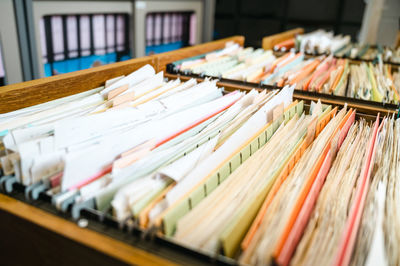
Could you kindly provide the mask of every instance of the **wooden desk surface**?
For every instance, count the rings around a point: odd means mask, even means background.
[[[17,240],[19,236],[13,236],[19,232],[28,236],[31,232],[26,229],[27,225],[22,222],[23,228],[16,228],[16,221],[9,219],[8,215],[13,215],[40,227],[48,230],[106,255],[100,259],[102,264],[107,264],[107,260],[111,261],[111,264],[160,265],[177,265],[171,261],[119,241],[107,236],[85,228],[80,227],[74,223],[61,218],[35,207],[0,193],[0,229],[2,232],[1,238],[2,262],[3,264],[6,254],[4,248],[9,247],[13,240]],[[41,253],[46,252],[40,249],[48,249],[48,246],[35,246],[36,253]],[[81,248],[71,249],[71,255],[78,255],[76,252],[82,253]],[[20,265],[20,259],[24,258],[20,258],[13,260],[15,264],[11,262],[14,265]],[[32,240],[28,240],[27,243],[16,243],[21,247]],[[98,264],[93,259],[88,264]],[[3,234],[9,232],[9,235],[6,239]],[[58,246],[57,249],[62,249],[62,246]],[[41,231],[39,236],[45,234]],[[42,243],[40,238],[37,243]],[[60,264],[65,264],[65,259]],[[38,234],[34,236],[38,239]],[[53,251],[48,251],[48,253],[53,253]],[[52,265],[48,261],[46,264]],[[15,253],[18,254],[18,248]],[[81,253],[78,259],[82,257]],[[32,263],[35,264],[43,264],[41,263]],[[24,255],[23,251],[20,255]],[[32,243],[28,245],[31,247]],[[56,260],[58,258],[51,258]]]

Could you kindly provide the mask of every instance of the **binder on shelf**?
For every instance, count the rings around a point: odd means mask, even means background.
[[[106,35],[107,53],[113,53],[116,51],[115,44],[116,46],[115,38],[116,40],[115,20],[115,16],[113,15],[106,15]]]
[[[81,15],[71,15],[45,16],[40,20],[41,37],[43,60],[45,64],[45,76],[51,76],[57,74],[65,73],[100,65],[125,60],[129,55],[129,39],[127,34],[129,23],[129,16],[122,14],[83,14]]]
[[[160,53],[175,50],[179,48],[188,46],[190,44],[194,44],[197,29],[195,24],[196,22],[196,15],[192,12],[156,12],[146,14],[146,32],[145,36],[146,40],[146,53],[147,55]]]
[[[78,49],[79,51],[78,44],[78,38],[77,17],[75,16],[67,16],[67,21],[66,19],[67,26],[67,30],[66,35],[67,33],[68,47],[68,57],[70,58],[74,58],[78,57]]]
[[[90,55],[91,43],[91,39],[90,35],[91,35],[90,21],[90,17],[87,15],[83,15],[79,17],[79,27],[80,47],[80,55],[82,56],[86,56]]]
[[[105,16],[103,15],[94,15],[92,18],[93,22],[92,27],[92,29],[94,37],[94,50],[96,55],[101,55],[105,54],[105,50],[106,44],[105,39],[106,41],[105,31],[106,33],[105,26]]]
[[[53,16],[51,18],[52,32],[51,37],[52,35],[53,48],[54,58],[56,61],[60,61],[64,59],[64,49],[63,28],[63,24],[62,17],[60,16]]]

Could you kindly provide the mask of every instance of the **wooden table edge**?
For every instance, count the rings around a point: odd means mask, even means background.
[[[66,220],[10,197],[0,193],[0,209],[12,214],[65,237],[69,239],[80,243],[119,260],[129,264],[150,265],[178,265],[175,263],[148,252],[124,243],[107,236],[85,228],[80,227],[74,223]]]

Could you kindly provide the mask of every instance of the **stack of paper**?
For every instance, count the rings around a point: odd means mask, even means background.
[[[176,145],[167,149],[162,149],[157,153],[155,153],[153,158],[149,157],[154,166],[154,159],[160,159],[159,156],[168,152],[187,151],[191,151],[182,157],[175,161],[170,161],[170,164],[160,168],[154,168],[153,172],[147,177],[151,180],[165,179],[164,183],[171,184],[178,183],[175,187],[171,189],[164,195],[162,201],[158,198],[151,202],[152,205],[156,204],[146,219],[150,218],[152,222],[166,207],[161,207],[173,203],[173,197],[178,195],[193,186],[196,182],[192,176],[195,168],[204,171],[208,168],[198,166],[203,165],[212,166],[212,164],[206,164],[202,161],[210,161],[210,157],[214,157],[213,164],[217,163],[218,156],[226,156],[226,148],[233,149],[241,143],[234,143],[229,139],[236,136],[237,127],[232,127],[236,121],[241,121],[240,119],[249,119],[249,117],[271,98],[273,94],[258,93],[253,91],[241,99],[224,113],[201,130],[198,130],[197,134],[190,137]],[[140,216],[140,213],[136,213],[131,211],[136,208],[134,202],[132,202],[132,196],[138,196],[131,191],[137,186],[134,184],[140,181],[133,180],[138,174],[138,169],[143,166],[139,163],[119,173],[115,172],[115,178],[120,178],[121,174],[127,176],[123,181],[131,180],[133,182],[126,187],[122,187],[117,193],[112,202],[115,214],[120,219],[125,218],[131,215]],[[226,138],[226,141],[220,145],[217,143]],[[162,194],[160,189],[156,194],[158,195]],[[258,121],[265,124],[265,117],[264,122]]]
[[[313,32],[296,36],[296,42],[298,50],[307,52],[308,53],[315,53],[320,54],[329,53],[333,53],[349,43],[351,39],[349,35],[343,36],[340,35],[334,36],[333,32],[327,32],[323,30],[318,30]]]
[[[347,114],[344,108],[325,127],[310,147],[306,150],[304,154],[286,179],[279,183],[273,184],[277,188],[272,195],[267,198],[257,220],[253,223],[253,228],[259,228],[255,231],[251,230],[242,246],[246,249],[240,260],[244,262],[260,263],[265,264],[271,262],[273,258],[279,254],[283,246],[287,243],[288,237],[292,233],[296,233],[297,227],[296,221],[302,220],[302,212],[307,211],[304,207],[303,203],[307,200],[312,204],[313,198],[307,198],[319,191],[317,189],[314,193],[314,188],[324,176],[325,168],[329,169],[329,164],[325,166],[325,162],[331,155],[331,149],[340,145],[340,137],[336,137],[340,128],[351,116],[351,110]],[[345,126],[342,132],[346,132]]]
[[[260,83],[282,87],[286,85],[296,85],[296,90],[303,90],[373,101],[388,103],[398,103],[400,99],[400,88],[398,71],[392,65],[384,64],[382,55],[377,56],[377,64],[367,63],[352,63],[347,59],[338,59],[331,55],[305,59],[303,49],[298,53],[290,52],[276,58],[271,51],[255,50],[251,48],[239,48],[233,50],[229,47],[220,51],[220,56],[208,54],[198,57],[175,62],[175,68],[183,72],[190,71],[194,73],[249,82]],[[320,49],[325,43],[317,42]]]
[[[374,166],[372,179],[367,196],[358,234],[351,262],[352,266],[361,264],[370,265],[397,265],[400,261],[399,249],[400,239],[398,232],[399,228],[399,210],[398,206],[399,170],[398,164],[399,156],[399,138],[400,120],[396,120],[392,119],[387,119],[383,122],[382,129],[378,136],[376,158]]]
[[[359,181],[361,171],[364,158],[366,155],[366,147],[371,133],[371,129],[363,120],[360,123],[356,122],[351,128],[347,136],[327,177],[319,196],[313,213],[301,239],[291,262],[297,265],[318,264],[331,264],[333,261],[348,214],[350,207],[354,202],[354,197],[353,192]],[[288,259],[286,259],[284,264],[288,264]]]
[[[304,52],[315,55],[327,54],[331,54],[336,57],[366,60],[374,60],[382,56],[385,62],[394,63],[400,63],[400,48],[383,47],[379,45],[374,46],[367,44],[352,43],[349,35],[334,35],[333,32],[329,32],[320,29],[318,30],[304,34],[300,34],[293,38],[284,41],[275,45],[274,49],[278,51],[286,51],[292,48],[298,51]]]
[[[4,133],[4,155],[1,159],[5,174],[15,174],[18,181],[28,186],[44,185],[54,197],[54,202],[59,209],[70,201],[76,204],[92,201],[99,211],[106,211],[110,206],[118,222],[133,217],[144,227],[158,224],[177,202],[181,201],[189,191],[203,182],[222,164],[234,156],[274,120],[273,111],[277,106],[288,107],[292,101],[293,87],[287,87],[280,91],[262,92],[252,91],[246,94],[237,91],[223,96],[215,81],[207,80],[197,85],[194,79],[181,84],[179,80],[164,82],[162,71],[156,75],[153,68],[148,65],[128,75],[107,81],[106,87],[3,115],[0,126]],[[220,52],[213,57],[223,56],[226,52]]]
[[[398,265],[400,261],[399,179],[400,119],[384,118],[381,123],[378,115],[374,124],[361,120],[356,121],[356,110],[340,109],[312,102],[308,110],[304,111],[304,103],[291,100],[295,84],[288,85],[280,90],[223,93],[216,83],[207,79],[199,84],[193,79],[183,83],[179,80],[165,81],[162,73],[157,73],[148,65],[130,74],[107,81],[104,87],[5,114],[0,115],[1,144],[0,155],[1,168],[5,175],[14,175],[17,181],[33,189],[37,188],[53,197],[53,204],[62,211],[72,204],[72,210],[79,210],[80,206],[89,206],[101,212],[113,215],[119,223],[131,221],[142,229],[153,230],[183,245],[211,254],[221,254],[238,259],[243,264],[315,265],[382,264]],[[330,69],[335,59],[331,57],[307,61],[301,65],[311,75],[313,70],[323,73]],[[232,46],[208,56],[207,60],[218,59],[238,52],[249,61],[257,62],[251,55],[253,51]],[[301,55],[289,54],[274,61],[270,67],[279,73],[288,64],[303,60]],[[377,66],[360,65],[371,78],[375,72],[384,71],[381,64]],[[341,60],[341,69],[331,70],[343,72],[348,65]],[[375,83],[381,86],[385,81],[378,78]],[[319,85],[319,77],[311,85]],[[290,75],[282,74],[289,80]]]
[[[209,187],[205,195],[203,187],[206,183],[220,183],[238,166],[233,166],[229,163],[229,172],[223,177],[217,179],[217,172],[234,157],[238,158],[239,152],[258,136],[267,126],[273,120],[272,111],[278,106],[288,106],[291,102],[293,88],[286,87],[276,95],[260,102],[261,106],[247,121],[237,128],[237,130],[219,146],[215,152],[205,159],[189,172],[187,176],[166,194],[165,198],[154,207],[150,213],[151,220],[157,225],[164,223],[164,233],[171,234],[174,229],[175,221],[184,214],[179,210],[183,205],[183,210],[193,207],[203,198],[213,190],[216,186]],[[193,193],[197,194],[196,199],[190,197],[194,197]],[[180,213],[175,215],[175,212]]]
[[[187,245],[212,252],[218,252],[222,247],[225,255],[232,256],[239,246],[240,240],[248,227],[263,199],[276,179],[280,174],[288,160],[306,137],[307,129],[313,121],[313,118],[323,113],[320,108],[313,116],[306,116],[303,114],[300,118],[296,114],[286,125],[282,124],[269,141],[231,175],[228,180],[218,187],[215,191],[188,214],[178,222],[177,231],[174,237],[179,241]],[[260,165],[260,161],[265,163]],[[244,223],[248,224],[243,226]]]
[[[107,183],[112,179],[108,174],[122,171],[136,160],[146,156],[146,151],[155,151],[172,144],[174,139],[178,143],[194,135],[217,118],[242,97],[243,93],[237,92],[223,96],[221,90],[215,86],[215,82],[207,81],[197,85],[195,79],[181,84],[179,80],[164,83],[162,72],[157,75],[151,66],[147,65],[125,77],[119,77],[106,82],[106,87],[92,90],[87,92],[5,114],[0,117],[0,128],[2,132],[2,142],[5,148],[3,152],[2,164],[6,174],[14,173],[17,179],[26,186],[42,182],[50,183],[51,186],[60,186],[62,192],[78,190],[82,188],[85,194],[92,190],[85,187],[99,179]],[[254,92],[243,100],[236,109],[244,108],[256,97]],[[164,163],[176,155],[176,150],[158,151],[165,154]],[[180,150],[184,152],[187,147],[181,144]],[[198,144],[193,140],[192,145]]]

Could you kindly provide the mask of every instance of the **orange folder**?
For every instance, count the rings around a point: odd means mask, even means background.
[[[292,62],[302,55],[301,51],[300,53],[294,54],[296,55],[291,58],[284,61],[286,62],[281,61],[282,65],[279,66],[279,68],[281,68]],[[277,82],[277,86],[282,87],[284,85],[286,77],[285,76],[284,74],[283,77]],[[278,67],[278,63],[275,68]]]
[[[279,87],[283,87],[284,83],[285,83],[285,79],[283,78],[282,78],[277,82],[277,86]]]
[[[336,89],[336,87],[340,80],[344,72],[345,64],[346,61],[342,59],[341,58],[338,62],[337,66],[338,68],[341,67],[339,70],[339,71],[336,76],[334,81],[331,86],[329,90],[330,94],[332,92],[335,87]]]
[[[107,97],[108,100],[110,100],[114,98],[118,95],[124,92],[129,89],[129,88],[128,84],[124,84],[126,85],[123,85],[112,90],[108,92]]]
[[[268,73],[272,73],[275,69],[278,64],[285,60],[294,53],[288,53],[283,56],[275,60],[272,64],[269,71],[268,72]]]
[[[309,85],[320,75],[329,68],[330,60],[332,58],[325,58],[321,63],[316,69],[314,72],[305,83],[303,89],[304,90],[308,90]]]
[[[313,71],[314,71],[316,67],[320,64],[321,61],[319,59],[315,59],[314,61],[307,65],[299,71],[299,73],[288,83],[291,85],[297,83],[307,76]]]
[[[267,73],[263,72],[262,72],[258,75],[257,75],[251,79],[247,80],[247,82],[252,82],[256,83],[260,82],[261,78]]]
[[[315,91],[320,92],[322,91],[322,88],[325,83],[329,80],[331,74],[336,68],[337,67],[333,64],[332,64],[326,73],[323,74],[321,79],[318,83],[316,87]]]
[[[274,45],[274,50],[279,50],[286,51],[294,47],[295,45],[295,38],[291,38]]]
[[[279,66],[280,68],[283,67],[292,62],[302,55],[303,53],[300,52],[296,54],[291,58],[280,62],[281,63],[283,64]],[[279,63],[276,65],[278,66]]]
[[[261,78],[258,78],[260,79],[253,81],[256,82],[260,82],[264,80],[269,76],[271,75],[271,72],[267,71],[263,73],[262,74]]]
[[[167,193],[174,187],[176,183],[175,182],[171,184],[158,196],[140,212],[138,216],[138,220],[139,226],[141,229],[145,229],[149,227],[149,214],[152,209],[160,202],[164,199]]]

